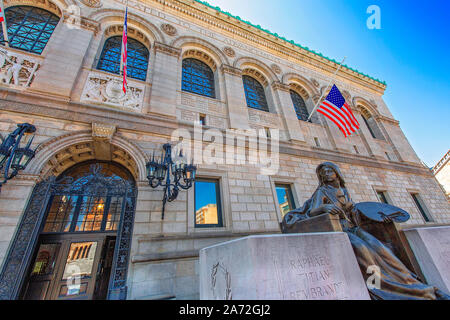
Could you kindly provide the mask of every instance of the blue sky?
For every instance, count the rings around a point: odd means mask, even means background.
[[[450,20],[447,15],[450,10],[450,0],[411,1],[403,0],[284,0],[280,1],[266,0],[211,0],[207,2],[222,9],[291,40],[335,60],[340,61],[347,56],[345,64],[375,78],[385,81],[388,85],[384,97],[385,101],[418,155],[429,166],[434,166],[450,147],[450,103],[447,97],[450,93]],[[366,12],[369,5],[378,5],[381,10],[381,30],[369,30],[365,24],[369,16]]]

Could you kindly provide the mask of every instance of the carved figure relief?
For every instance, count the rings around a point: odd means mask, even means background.
[[[16,86],[21,87],[29,87],[34,77],[39,66],[40,65],[38,61],[25,55],[17,54],[19,53],[10,52],[4,49],[0,49],[0,83],[3,84]]]
[[[144,85],[134,84],[130,81],[128,81],[127,93],[125,94],[122,89],[122,82],[120,78],[99,73],[92,72],[89,75],[85,85],[81,99],[84,102],[90,102],[106,104],[119,107],[130,109],[134,111],[139,111],[142,109],[144,93]]]

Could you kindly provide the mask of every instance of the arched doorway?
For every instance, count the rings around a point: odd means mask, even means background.
[[[35,228],[39,228],[36,237],[29,242],[34,242],[22,278],[22,284],[17,292],[19,299],[117,299],[126,297],[126,280],[136,197],[137,193],[133,176],[125,167],[113,162],[88,161],[76,165],[68,169],[56,178],[52,178],[36,186],[20,226],[26,222],[27,217],[33,217],[33,211],[41,208],[40,221]],[[25,228],[19,228],[19,234]]]

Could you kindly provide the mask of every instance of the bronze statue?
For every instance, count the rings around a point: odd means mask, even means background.
[[[316,171],[319,181],[319,186],[310,199],[300,208],[289,212],[284,218],[282,224],[283,233],[289,233],[296,223],[301,223],[302,220],[325,214],[339,215],[341,225],[344,232],[348,235],[364,278],[366,281],[369,276],[367,273],[368,267],[374,265],[380,268],[381,277],[380,288],[368,289],[372,299],[384,299],[388,300],[397,299],[441,299],[448,300],[450,297],[435,287],[425,284],[396,257],[392,250],[372,235],[360,227],[361,212],[356,209],[356,205],[352,200],[346,188],[344,179],[337,165],[330,162],[324,162],[317,167]],[[376,220],[388,223],[396,216],[377,212],[381,217]]]

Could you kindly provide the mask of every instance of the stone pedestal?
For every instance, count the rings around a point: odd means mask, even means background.
[[[450,294],[450,226],[446,226],[442,227],[416,228],[403,230],[406,237],[414,254],[427,283],[435,286],[447,293]]]
[[[200,298],[207,300],[330,300],[340,299],[369,300],[370,298],[349,240],[346,234],[341,232],[326,233],[297,234],[285,235],[252,236],[205,248],[200,251]]]

